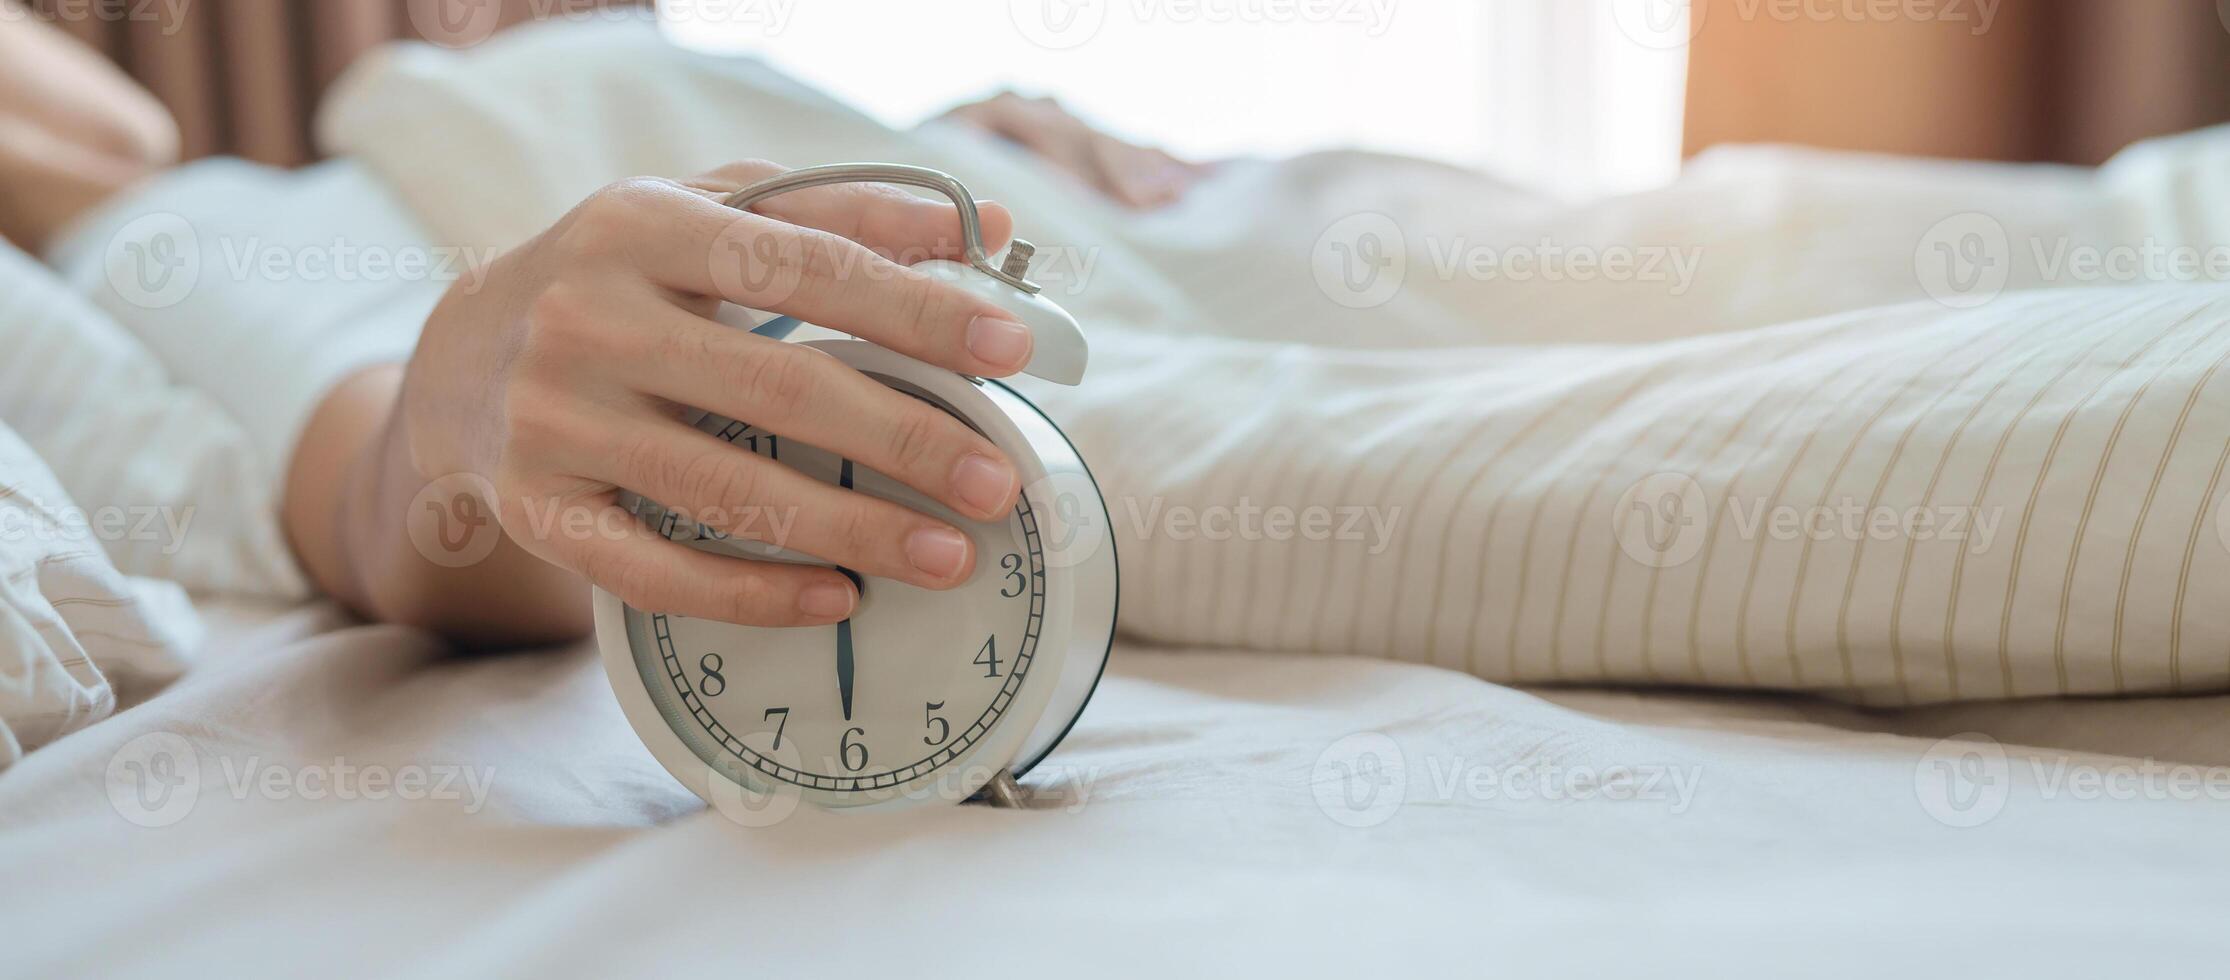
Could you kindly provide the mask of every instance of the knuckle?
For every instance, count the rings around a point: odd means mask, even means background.
[[[527,330],[527,342],[539,349],[561,349],[565,343],[585,338],[593,333],[595,320],[589,309],[588,297],[575,287],[563,282],[553,282],[540,291],[530,302],[524,319]]]
[[[910,270],[903,270],[892,281],[893,286],[888,300],[894,320],[915,339],[926,339],[935,333],[928,320],[934,313],[937,302],[935,282],[927,277]]]
[[[670,599],[660,587],[655,564],[621,547],[584,550],[578,559],[578,570],[583,577],[617,596],[628,605],[647,612],[667,612]]]
[[[914,402],[892,415],[887,456],[894,471],[902,473],[915,472],[942,455],[951,435],[947,419],[934,409]]]
[[[818,229],[801,227],[795,232],[792,258],[797,275],[805,280],[842,285],[850,283],[854,244],[834,234]]]
[[[828,518],[827,532],[829,543],[826,549],[833,553],[816,556],[828,560],[864,565],[873,563],[867,559],[877,558],[883,550],[878,544],[884,537],[883,520],[867,508],[849,503],[833,509]]]
[[[776,162],[762,158],[746,158],[723,165],[713,172],[716,176],[742,184],[746,184],[785,172],[790,168]]]
[[[729,619],[738,622],[766,622],[789,619],[780,613],[789,605],[785,602],[787,590],[763,569],[748,568],[733,577],[725,593],[723,603]]]
[[[821,388],[821,374],[825,367],[817,357],[793,345],[767,347],[740,362],[737,384],[754,405],[769,413],[769,417],[751,420],[767,425],[791,416],[796,409],[814,400]]]
[[[521,384],[509,387],[505,392],[502,410],[507,457],[517,458],[512,454],[531,456],[570,440],[572,435],[559,399],[535,385]]]
[[[656,199],[671,187],[670,182],[651,177],[633,177],[607,184],[593,193],[574,209],[565,224],[566,255],[576,258],[603,254],[605,250],[625,241],[644,225],[645,217]]]

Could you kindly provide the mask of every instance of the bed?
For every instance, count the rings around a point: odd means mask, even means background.
[[[701,168],[750,150],[793,162],[900,155],[984,177],[1075,273],[1048,288],[1095,326],[1095,385],[1033,393],[1065,422],[1117,502],[1343,504],[1366,497],[1411,508],[1397,539],[1214,541],[1144,533],[1124,546],[1125,637],[1083,722],[1027,781],[1031,805],[775,822],[705,806],[670,778],[631,735],[589,647],[465,657],[410,629],[356,625],[326,603],[203,598],[200,662],[165,688],[122,692],[123,710],[26,754],[0,782],[0,971],[24,974],[671,974],[708,967],[775,973],[1407,975],[2069,975],[2196,972],[2221,958],[2224,864],[2211,842],[2230,813],[2230,621],[2211,599],[2230,573],[2204,477],[2230,439],[2217,371],[2230,294],[2217,284],[2065,283],[2019,263],[1982,291],[1916,270],[1930,239],[1983,212],[2014,242],[2159,234],[2222,242],[2219,185],[2225,133],[2143,151],[2099,174],[1757,152],[1707,160],[1681,191],[1578,212],[1446,167],[1345,155],[1231,168],[1190,205],[1118,224],[1002,150],[934,129],[894,135],[754,67],[655,52],[650,38],[530,31],[469,55],[399,49],[347,80],[319,124],[328,144],[458,248],[505,246],[614,175]],[[1969,589],[2006,594],[2003,617],[1922,613],[1958,549],[1868,560],[1853,543],[1729,539],[1751,582],[1737,589],[1619,539],[1617,512],[1659,458],[1732,495],[1748,470],[1689,453],[1717,438],[1746,449],[1727,407],[1765,392],[1800,399],[1801,443],[1753,440],[1773,497],[1929,495],[1899,462],[1933,460],[1960,493],[2035,515],[2038,542],[2057,541],[2088,482],[2103,543],[2036,550],[2066,581],[1977,558]],[[1391,214],[1400,226],[1494,228],[1500,249],[1561,227],[1564,240],[1709,250],[1679,278],[1555,284],[1421,276],[1378,302],[1326,286],[1311,248]],[[2004,430],[2009,477],[1982,476],[1947,403]],[[1245,280],[1215,258],[1280,241],[1264,263],[1295,281]],[[1914,666],[1878,654],[1938,636],[1945,655]],[[1144,403],[1174,449],[1134,451]],[[2047,325],[2064,333],[2024,361],[1997,356]],[[1533,450],[1493,450],[1507,431],[1548,433]],[[549,60],[618,70],[538,75]],[[1816,603],[1782,571],[1815,569]],[[2043,440],[2081,464],[2056,476]]]

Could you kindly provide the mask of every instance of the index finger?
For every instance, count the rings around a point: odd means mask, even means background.
[[[672,182],[646,181],[628,190],[623,216],[596,226],[601,248],[626,260],[653,283],[682,293],[720,298],[742,306],[777,312],[854,335],[927,362],[972,375],[1001,378],[1026,366],[1032,351],[1031,331],[1004,309],[961,288],[896,263],[837,234],[731,208]]]

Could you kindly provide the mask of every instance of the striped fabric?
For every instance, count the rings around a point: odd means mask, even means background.
[[[2030,292],[1969,312],[1928,304],[1878,309],[1777,328],[1632,349],[1528,348],[1358,352],[1203,341],[1181,342],[1182,377],[1169,377],[1170,342],[1102,338],[1094,381],[1061,407],[1107,491],[1125,579],[1124,626],[1167,643],[1370,655],[1437,664],[1508,682],[1608,682],[1822,690],[1874,702],[2224,689],[2230,679],[2230,531],[2223,523],[2224,464],[2230,453],[2230,287]],[[1149,376],[1185,397],[1145,399],[1122,382]]]
[[[16,434],[0,424],[0,772],[45,743],[109,715],[118,706],[119,690],[148,690],[171,679],[184,669],[188,652],[200,639],[200,627],[182,591],[173,584],[125,578],[108,560],[80,512],[31,449]]]

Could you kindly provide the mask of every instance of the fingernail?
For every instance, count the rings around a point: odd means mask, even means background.
[[[1029,329],[1019,322],[991,316],[979,316],[971,322],[966,332],[965,343],[970,352],[981,360],[997,367],[1019,369],[1028,361],[1032,348],[1032,338]]]
[[[979,513],[995,514],[1004,509],[1016,479],[1014,471],[1008,466],[981,454],[971,453],[960,460],[955,466],[951,476],[951,484],[956,494]]]
[[[946,528],[922,528],[911,533],[905,541],[905,551],[911,564],[924,573],[939,579],[952,579],[960,574],[968,558],[969,547],[966,539],[957,531]]]
[[[808,616],[817,619],[844,619],[853,612],[855,601],[854,593],[848,587],[831,583],[819,583],[806,586],[799,594],[798,603],[799,609]]]

